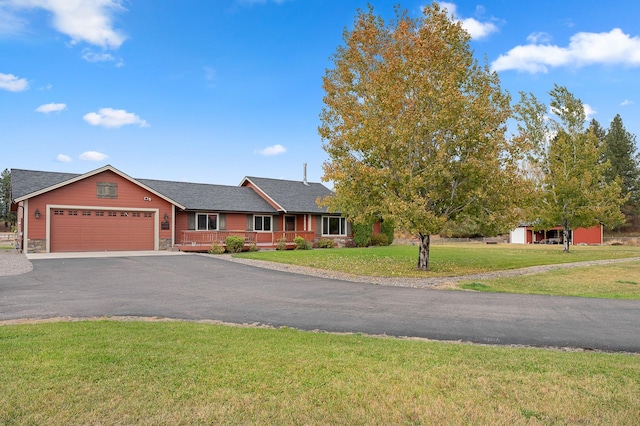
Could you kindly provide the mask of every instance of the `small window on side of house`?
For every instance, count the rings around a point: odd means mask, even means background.
[[[117,183],[101,182],[97,182],[97,198],[117,198]]]

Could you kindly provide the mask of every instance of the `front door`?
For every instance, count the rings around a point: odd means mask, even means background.
[[[284,227],[286,232],[294,232],[296,229],[296,220],[295,216],[285,216],[284,219]]]

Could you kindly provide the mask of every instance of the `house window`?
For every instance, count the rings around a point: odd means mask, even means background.
[[[217,230],[217,214],[203,213],[198,213],[196,216],[197,230]]]
[[[117,215],[118,214],[114,211],[109,211],[108,214],[109,217],[116,217]]]
[[[117,198],[117,183],[97,182],[97,198]]]
[[[322,235],[340,235],[345,236],[347,231],[346,223],[346,219],[341,217],[334,217],[324,216],[322,219]]]
[[[153,216],[154,215],[150,212],[145,212],[144,215],[145,218],[152,218]]]
[[[74,210],[69,210],[68,213],[69,216],[76,216],[78,215],[78,211]]]
[[[82,216],[91,216],[91,211],[83,211],[82,214]]]
[[[95,214],[95,216],[102,217],[104,216],[104,212],[102,211],[96,211]]]
[[[254,215],[254,229],[255,231],[259,231],[270,232],[271,230],[271,225],[272,217],[270,216],[260,216],[256,215],[255,217]]]
[[[64,210],[54,210],[54,215],[64,215]]]
[[[140,217],[140,212],[132,212],[132,216],[138,218]]]

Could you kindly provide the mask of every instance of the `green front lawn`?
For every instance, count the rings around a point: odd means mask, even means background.
[[[636,355],[561,351],[525,348],[505,348],[361,336],[302,332],[290,329],[242,328],[180,322],[147,322],[83,321],[79,322],[0,326],[0,424],[15,425],[120,424],[124,425],[191,424],[541,424],[640,425],[640,358]]]
[[[431,271],[427,273],[417,270],[418,246],[405,245],[378,247],[339,249],[327,249],[252,252],[236,255],[242,257],[339,271],[359,275],[390,277],[424,277],[455,276],[533,266],[595,260],[640,257],[640,247],[612,246],[572,246],[570,253],[562,253],[562,246],[501,244],[497,245],[469,244],[450,244],[446,245],[431,245]]]
[[[606,298],[629,299],[640,299],[640,262],[631,262],[556,270],[543,273],[523,276],[499,278],[487,280],[477,280],[460,282],[455,287],[463,289],[487,292],[498,292],[528,294],[538,294]]]

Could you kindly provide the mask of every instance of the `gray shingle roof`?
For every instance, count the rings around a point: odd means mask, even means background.
[[[79,176],[79,174],[52,172],[36,171],[17,169],[11,169],[11,179],[12,199],[16,199],[51,186],[61,183],[65,181]]]
[[[136,179],[140,182],[171,199],[179,202],[191,210],[223,211],[234,212],[274,213],[277,211],[253,190],[245,187],[192,183],[142,179]]]
[[[245,187],[179,182],[144,179],[135,179],[135,180],[170,199],[181,204],[190,210],[266,213],[271,214],[277,211],[253,190]],[[80,174],[11,169],[12,199],[16,199],[81,176]]]
[[[296,213],[325,213],[328,209],[318,207],[316,200],[321,199],[328,195],[332,195],[332,191],[320,183],[314,183],[310,182],[306,184],[301,181],[296,181],[246,176],[245,179],[251,182],[263,192],[271,198],[287,212]]]

